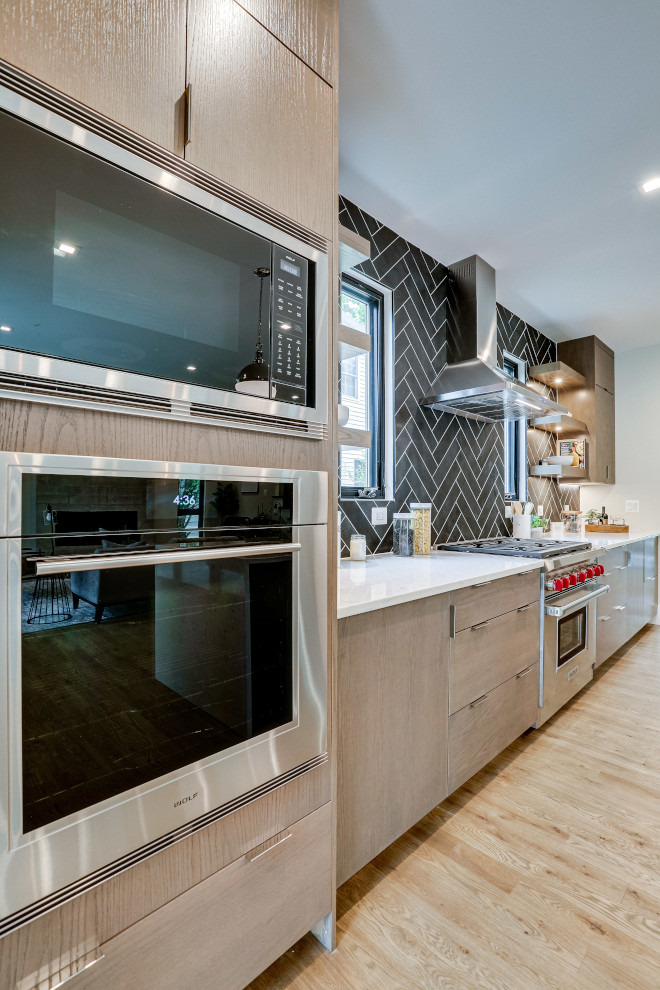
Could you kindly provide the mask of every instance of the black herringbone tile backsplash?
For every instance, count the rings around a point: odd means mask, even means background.
[[[390,502],[368,499],[341,499],[339,505],[342,512],[342,552],[346,555],[351,532],[365,533],[370,553],[391,550],[391,513],[406,510],[411,501],[432,502],[433,542],[439,542],[509,534],[510,525],[504,516],[504,460],[503,425],[484,423],[419,407],[419,399],[425,395],[446,363],[448,334],[457,332],[450,310],[449,272],[445,267],[341,196],[339,222],[372,241],[371,259],[356,269],[393,290],[395,443],[395,499]],[[557,359],[555,343],[498,304],[498,361],[503,349],[524,359],[529,366]],[[553,480],[529,479],[530,500],[544,505],[544,514],[558,520],[563,503],[579,507],[579,488],[558,486]],[[531,464],[552,451],[554,436],[538,430],[528,430],[528,456]],[[388,526],[373,527],[370,523],[372,506],[388,506]]]

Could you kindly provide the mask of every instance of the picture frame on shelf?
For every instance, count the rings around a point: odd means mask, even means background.
[[[587,442],[584,438],[576,439],[562,439],[558,443],[558,454],[561,456],[573,456],[573,462],[572,466],[586,471],[587,457]]]

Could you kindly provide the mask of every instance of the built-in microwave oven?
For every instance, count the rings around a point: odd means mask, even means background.
[[[328,243],[320,237],[179,158],[2,64],[0,70],[0,395],[108,407],[125,412],[218,421],[242,427],[322,435],[328,412]]]

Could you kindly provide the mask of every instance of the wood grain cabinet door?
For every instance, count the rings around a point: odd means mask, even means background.
[[[185,88],[186,30],[186,0],[36,0],[4,0],[0,5],[0,58],[171,151],[181,154],[183,145],[183,95]]]
[[[615,480],[615,396],[597,384],[594,389],[595,395],[595,429],[596,433],[595,444],[597,451],[596,463],[593,470],[589,468],[589,481],[605,484],[613,484]]]
[[[337,702],[337,883],[341,884],[447,797],[447,748],[449,632],[449,597],[443,594],[346,618],[339,621],[339,646]]]
[[[333,84],[334,68],[336,0],[251,0],[236,0],[240,4],[284,44],[331,85]]]
[[[331,239],[336,205],[333,193],[333,89],[234,0],[189,0],[188,77],[191,104],[189,141],[184,152],[186,159],[306,227]]]

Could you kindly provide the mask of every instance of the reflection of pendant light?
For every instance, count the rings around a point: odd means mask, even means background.
[[[259,316],[257,340],[255,360],[243,368],[239,373],[236,380],[235,389],[240,392],[267,398],[269,397],[270,375],[269,367],[264,360],[261,335],[262,325],[263,280],[270,275],[270,269],[261,267],[254,270],[254,274],[260,277]]]

